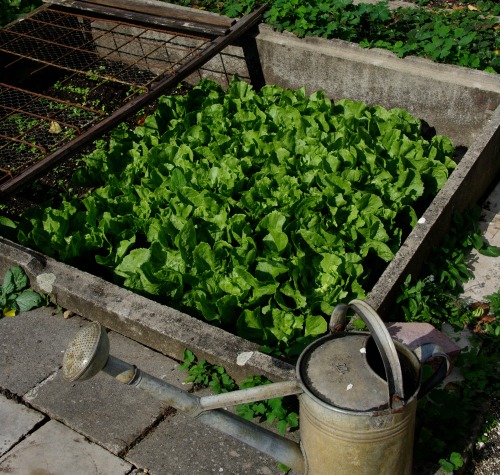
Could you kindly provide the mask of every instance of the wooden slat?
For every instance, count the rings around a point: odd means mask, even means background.
[[[55,6],[59,5],[84,12],[88,12],[92,14],[96,14],[120,21],[126,21],[151,27],[162,28],[166,28],[206,35],[215,36],[224,36],[229,30],[229,28],[221,27],[204,23],[199,23],[164,17],[156,16],[138,12],[117,9],[79,0],[52,0],[51,4]]]
[[[98,6],[108,7],[116,9],[145,14],[160,17],[164,17],[179,21],[185,21],[195,23],[201,23],[223,28],[229,28],[234,24],[235,20],[224,16],[189,8],[181,7],[166,3],[164,5],[152,4],[144,2],[139,2],[135,0],[85,0],[85,3],[89,3]]]

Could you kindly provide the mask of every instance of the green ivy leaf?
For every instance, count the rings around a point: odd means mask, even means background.
[[[25,290],[16,297],[15,301],[18,307],[20,312],[25,312],[38,307],[42,305],[44,301],[40,294],[30,289]]]
[[[499,257],[500,255],[500,247],[496,246],[488,245],[487,246],[479,249],[479,253],[485,256],[492,257]]]

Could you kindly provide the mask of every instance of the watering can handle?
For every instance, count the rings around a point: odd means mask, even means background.
[[[392,339],[386,327],[379,316],[372,307],[362,300],[355,299],[347,304],[340,304],[336,306],[332,314],[330,326],[331,331],[344,326],[346,314],[348,309],[354,310],[364,322],[367,326],[377,346],[383,362],[389,388],[390,406],[395,409],[403,405],[404,397],[402,371],[396,349]]]
[[[422,398],[436,386],[449,374],[451,367],[451,362],[450,358],[439,345],[432,343],[426,343],[416,348],[414,352],[421,362],[421,363],[425,363],[432,359],[441,359],[440,365],[428,379],[424,382],[422,384],[417,396],[418,399]]]

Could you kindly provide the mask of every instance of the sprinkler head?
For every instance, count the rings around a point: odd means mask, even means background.
[[[64,353],[63,362],[63,378],[67,381],[81,381],[91,378],[104,368],[109,356],[109,340],[105,330],[98,322],[93,322],[82,328],[75,336]]]

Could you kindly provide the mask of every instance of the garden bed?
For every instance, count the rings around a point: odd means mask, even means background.
[[[58,304],[91,318],[99,320],[108,327],[136,339],[173,357],[181,358],[184,347],[189,347],[196,353],[224,366],[235,375],[263,374],[274,379],[281,379],[279,368],[285,368],[285,375],[291,368],[263,355],[257,355],[243,367],[237,364],[239,353],[247,351],[254,351],[257,346],[204,323],[185,314],[131,293],[103,280],[23,248],[2,241],[2,266],[8,267],[16,263],[26,266],[35,287],[50,294]],[[397,291],[395,279],[406,275],[411,264],[419,266],[418,257],[429,252],[432,247],[433,232],[439,237],[447,225],[441,218],[460,206],[466,206],[469,193],[474,187],[467,181],[476,174],[484,176],[478,163],[488,163],[495,158],[495,151],[498,147],[497,128],[492,126],[483,132],[485,143],[469,151],[449,178],[442,191],[424,214],[421,221],[407,239],[387,270],[375,285],[375,290],[368,295],[369,302],[381,299],[380,308],[392,299],[391,291]],[[261,360],[267,362],[259,371],[254,363]],[[209,330],[211,337],[206,339]]]
[[[346,97],[388,107],[401,107],[424,119],[440,134],[451,136],[456,145],[462,145],[468,149],[447,183],[423,215],[419,225],[414,229],[366,299],[384,315],[394,303],[393,299],[408,273],[417,273],[423,261],[447,229],[452,211],[461,211],[478,201],[494,180],[500,166],[496,158],[500,143],[498,127],[500,112],[497,108],[500,95],[500,84],[498,76],[451,66],[439,66],[424,60],[408,59],[402,60],[389,53],[364,50],[351,43],[314,39],[299,39],[288,34],[278,34],[263,26],[256,37],[259,55],[266,82],[293,88],[306,85],[306,90],[324,90],[327,97],[339,98]],[[212,362],[221,363],[231,371],[241,372],[233,355],[220,361],[215,347]],[[85,309],[89,302],[70,305],[63,304],[60,296],[56,296],[58,302],[83,314],[99,314]],[[134,338],[133,325],[128,329],[106,317],[106,323],[111,329],[119,326],[124,333]],[[177,350],[167,354],[179,358],[183,344],[175,345]],[[214,78],[214,69],[209,65],[202,73]],[[165,349],[165,345],[155,342],[143,341],[153,347]],[[207,355],[205,348],[192,348],[200,354]],[[430,110],[424,109],[431,101],[434,105]],[[99,282],[92,285],[94,289],[105,284]],[[222,81],[227,81],[227,67]],[[172,309],[167,309],[166,314],[170,315]],[[135,338],[142,339],[141,332]],[[243,72],[242,77],[250,77]]]

